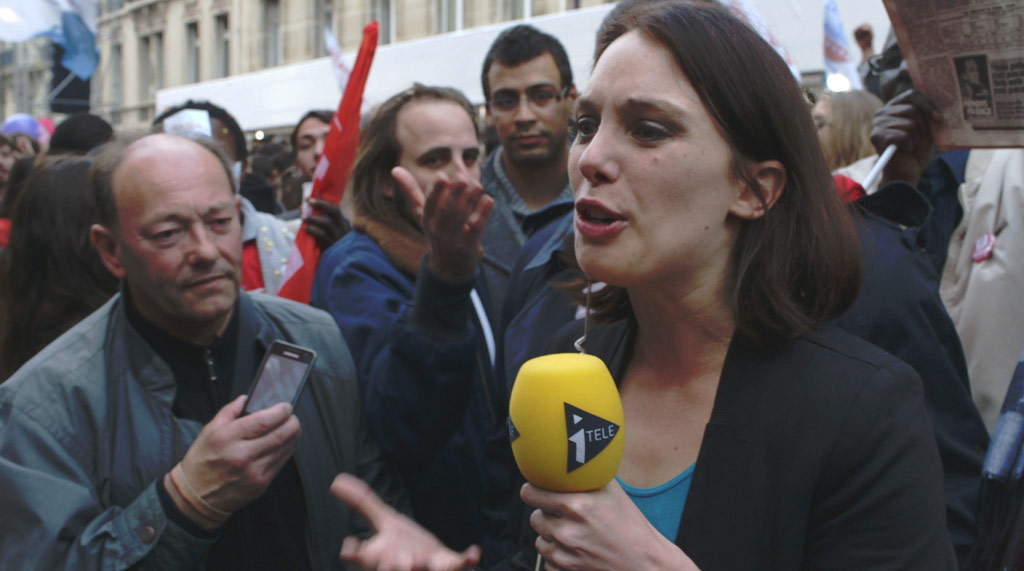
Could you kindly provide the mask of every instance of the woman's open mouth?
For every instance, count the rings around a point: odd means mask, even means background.
[[[581,199],[576,202],[576,229],[583,237],[595,239],[607,238],[619,232],[626,227],[627,223],[626,217],[594,200],[586,199]]]

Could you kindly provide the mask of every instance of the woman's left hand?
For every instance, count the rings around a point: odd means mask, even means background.
[[[523,485],[520,494],[524,502],[535,509],[530,517],[530,524],[539,535],[535,543],[538,552],[543,556],[547,569],[629,570],[636,569],[670,569],[693,570],[698,568],[683,552],[654,528],[626,494],[615,479],[599,490],[579,493],[562,493],[548,491],[530,484]]]

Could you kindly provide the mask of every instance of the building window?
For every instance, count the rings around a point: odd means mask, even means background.
[[[311,36],[313,44],[312,54],[316,57],[321,57],[327,55],[327,51],[324,39],[324,31],[329,30],[333,33],[335,32],[333,2],[333,0],[314,0],[314,25]]]
[[[215,77],[225,77],[229,75],[230,71],[230,32],[228,18],[228,14],[220,14],[215,17],[215,67],[214,69]]]
[[[281,17],[280,0],[264,0],[263,9],[263,67],[270,67],[280,65],[283,59],[283,31]]]
[[[122,5],[122,0],[106,0],[105,5],[107,13],[112,13],[116,12],[121,9]]]
[[[48,94],[50,90],[50,85],[44,76],[43,72],[40,71],[30,72],[31,100],[32,102],[29,113],[35,115],[35,109],[39,108],[46,111],[49,100]],[[37,103],[39,102],[47,102],[45,103]]]
[[[463,29],[464,25],[464,0],[434,0],[435,9],[434,14],[434,33],[441,33],[455,31]]]
[[[395,0],[371,0],[371,7],[370,11],[371,19],[379,22],[379,33],[378,40],[380,44],[386,44],[395,41],[395,26],[396,22],[392,16],[395,12],[394,7]]]
[[[151,50],[153,55],[154,87],[154,92],[164,87],[164,45],[162,32],[153,34],[151,42],[152,42]]]
[[[506,20],[517,20],[529,17],[528,9],[531,8],[526,5],[530,0],[504,0],[504,6],[503,15]]]
[[[123,86],[122,59],[122,49],[120,44],[112,44],[111,49],[110,63],[111,69],[111,95],[110,99],[111,111],[111,121],[115,126],[121,123],[121,110],[123,98],[122,92]]]
[[[579,7],[579,0],[569,1],[571,0],[526,0],[525,6],[529,13],[529,17],[536,17],[565,11],[569,9],[574,9]]]
[[[140,101],[149,101],[152,97],[152,92],[150,87],[152,80],[152,64],[150,50],[150,36],[141,36],[139,43],[139,95]]]
[[[191,22],[186,24],[186,43],[185,47],[186,51],[185,66],[186,64],[185,77],[186,83],[195,83],[199,81],[199,71],[200,51],[198,22]]]
[[[139,98],[141,102],[147,102],[155,100],[155,92],[163,87],[163,37],[161,31],[139,37]]]

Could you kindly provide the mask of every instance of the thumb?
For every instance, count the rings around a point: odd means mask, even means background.
[[[340,556],[342,560],[351,561],[357,561],[359,557],[359,553],[362,545],[362,540],[354,536],[349,536],[344,539],[341,547]]]
[[[338,499],[357,511],[365,517],[376,531],[380,529],[383,522],[393,511],[367,484],[360,479],[347,473],[341,473],[335,479],[330,488],[331,493]]]
[[[247,398],[246,395],[240,395],[219,410],[212,420],[207,425],[216,426],[230,422],[238,418],[242,411]]]
[[[418,183],[411,173],[406,169],[402,167],[394,167],[391,172],[392,175],[411,203],[414,211],[418,218],[422,216],[423,211],[426,200],[424,192],[420,187]]]
[[[464,571],[474,569],[480,560],[482,551],[478,545],[472,545],[461,553],[456,553],[447,549],[440,550],[430,555],[426,561],[425,568],[433,570],[454,571]]]
[[[473,544],[462,553],[465,562],[471,567],[479,563],[482,556],[482,548],[478,545]]]

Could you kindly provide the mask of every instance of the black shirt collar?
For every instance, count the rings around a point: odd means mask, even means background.
[[[230,321],[222,334],[208,345],[197,345],[173,336],[150,322],[135,307],[129,288],[125,283],[123,294],[127,319],[143,339],[170,368],[175,379],[177,390],[172,408],[176,416],[206,423],[231,398],[239,336],[239,302],[236,300]]]

